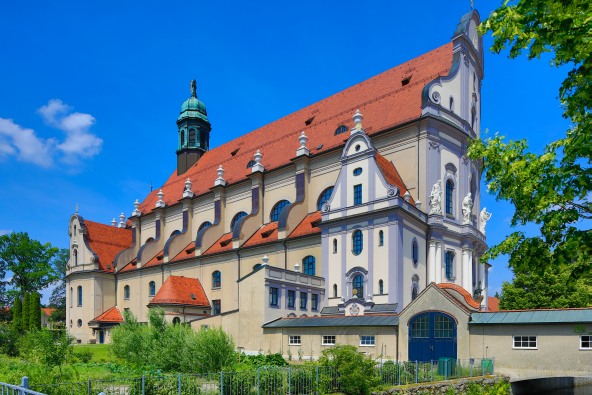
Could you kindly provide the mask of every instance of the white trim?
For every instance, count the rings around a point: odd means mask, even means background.
[[[361,347],[375,347],[375,335],[360,335],[359,338],[360,338],[359,345]],[[363,344],[363,338],[369,338],[366,340],[371,340],[372,342],[372,344]]]
[[[322,335],[322,340],[321,345],[330,346],[332,346],[336,344],[336,335]],[[332,342],[327,342],[327,340],[331,340],[332,337]]]
[[[289,345],[301,345],[301,335],[289,335]],[[298,338],[296,343],[296,338]]]
[[[512,338],[512,349],[517,350],[538,350],[538,336],[534,335],[513,335]],[[530,346],[522,346],[516,347],[515,342],[517,337],[521,338],[520,342],[522,343],[524,342],[523,338],[527,338],[526,343],[530,343],[531,342],[530,338],[534,338],[536,340],[534,340],[536,344],[534,347]]]
[[[579,350],[582,351],[592,351],[592,335],[580,335],[579,340]],[[582,341],[584,336],[586,336],[588,337],[589,347],[582,347]]]

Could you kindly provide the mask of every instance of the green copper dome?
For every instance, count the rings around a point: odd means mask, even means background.
[[[189,98],[182,104],[180,114],[178,118],[178,121],[188,118],[199,118],[209,123],[207,116],[206,108],[203,102],[198,99],[196,93],[196,81],[192,80],[190,85],[191,91],[191,97]]]

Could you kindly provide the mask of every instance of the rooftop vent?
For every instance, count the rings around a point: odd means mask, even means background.
[[[312,116],[312,117],[308,119],[305,121],[305,125],[308,126],[314,121],[315,116]]]
[[[401,81],[402,86],[404,86],[408,85],[412,77],[411,75],[406,77]]]
[[[192,300],[196,300],[197,299],[195,294],[191,293],[190,296]]]

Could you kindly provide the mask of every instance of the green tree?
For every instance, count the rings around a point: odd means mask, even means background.
[[[55,286],[49,299],[49,306],[56,309],[52,313],[50,319],[53,322],[60,322],[65,323],[66,317],[66,283],[65,279],[66,275],[66,267],[69,259],[70,253],[68,249],[60,249],[54,263],[54,268],[58,279],[55,283]]]
[[[71,358],[73,351],[73,344],[74,338],[70,336],[64,331],[52,331],[44,328],[38,331],[32,331],[23,336],[19,341],[19,348],[21,355],[30,361],[39,364],[49,371],[56,367],[59,369],[60,375],[62,374],[62,366]]]
[[[356,395],[369,394],[372,387],[378,384],[378,377],[376,376],[375,367],[376,363],[370,358],[358,352],[356,346],[346,345],[336,345],[323,351],[319,359],[320,366],[333,368],[338,374],[340,385],[340,390],[347,394]]]
[[[40,295],[37,291],[30,294],[30,298],[29,303],[30,301],[29,314],[29,330],[37,330],[41,328],[41,310]]]
[[[592,302],[589,289],[582,279],[574,280],[571,275],[569,267],[549,267],[543,274],[527,271],[514,270],[514,277],[512,282],[504,282],[502,286],[502,293],[500,299],[500,309],[504,310],[513,309],[561,308],[586,307]]]
[[[214,372],[231,369],[236,361],[236,354],[233,339],[225,332],[220,328],[201,328],[198,332],[194,332],[188,343],[188,349],[192,351],[186,354],[187,357],[184,361],[184,367],[187,371],[192,367],[201,373]]]
[[[29,329],[30,306],[30,294],[25,292],[22,304],[21,321],[21,325],[22,331],[28,331]]]
[[[12,309],[13,319],[12,324],[13,328],[16,332],[20,332],[23,331],[22,320],[22,302],[20,298],[16,298],[13,305]]]
[[[484,175],[489,190],[497,199],[510,201],[516,207],[511,222],[512,227],[532,223],[538,226],[540,234],[528,237],[524,232],[515,231],[502,242],[489,250],[484,259],[493,258],[501,254],[510,254],[509,265],[520,272],[544,273],[547,268],[567,266],[573,278],[589,278],[592,271],[592,236],[590,225],[592,218],[592,127],[590,123],[590,104],[592,100],[592,33],[591,3],[587,0],[506,0],[481,24],[481,33],[492,32],[494,40],[492,49],[495,53],[509,48],[509,57],[514,58],[526,51],[529,59],[539,58],[543,53],[551,53],[553,66],[571,68],[559,90],[559,97],[564,109],[564,117],[569,119],[572,125],[564,137],[547,145],[542,155],[530,154],[526,141],[505,141],[504,137],[497,135],[492,138],[473,141],[469,148],[469,155],[474,159],[484,158]],[[539,256],[547,259],[528,259]]]
[[[42,244],[36,240],[30,239],[27,233],[19,232],[12,233],[0,236],[0,274],[4,280],[5,271],[10,271],[13,275],[10,281],[4,283],[9,286],[8,294],[22,296],[27,292],[36,292],[43,289],[56,280],[57,276],[54,268],[55,262],[59,255],[59,248],[53,247],[48,243]]]

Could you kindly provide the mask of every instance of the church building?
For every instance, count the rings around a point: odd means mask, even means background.
[[[449,43],[222,145],[210,148],[210,133],[217,133],[192,80],[189,97],[182,105],[177,120],[177,167],[163,186],[134,204],[130,217],[123,214],[109,225],[87,220],[76,212],[69,220],[71,258],[67,270],[67,331],[80,342],[110,342],[110,329],[122,322],[126,310],[144,322],[150,308],[163,307],[167,320],[196,328],[221,327],[233,336],[236,346],[247,353],[267,352],[300,353],[313,358],[335,343],[355,344],[370,355],[407,359],[467,358],[471,356],[469,323],[471,315],[488,312],[488,265],[479,261],[487,247],[484,229],[491,215],[480,204],[481,162],[467,157],[468,142],[479,136],[481,117],[481,86],[484,75],[482,40],[476,29],[480,16],[473,10],[462,18]],[[441,339],[427,354],[423,343],[414,342],[413,330],[422,329]]]

